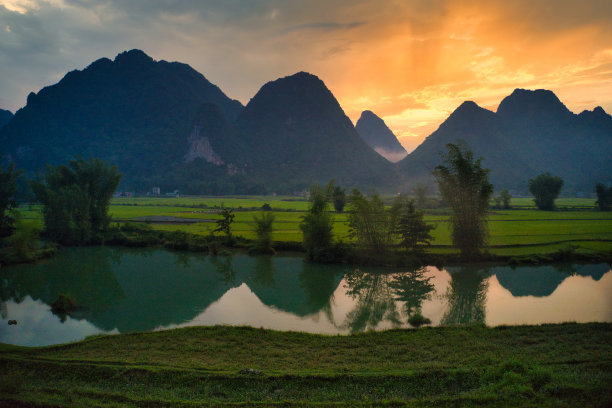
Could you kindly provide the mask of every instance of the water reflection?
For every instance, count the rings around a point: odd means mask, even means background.
[[[451,276],[451,280],[445,296],[448,302],[448,309],[441,321],[441,325],[476,324],[485,324],[485,306],[487,295],[489,270],[471,266],[464,266],[457,268],[449,268],[447,269]]]
[[[435,286],[431,282],[432,276],[426,276],[427,269],[424,267],[395,275],[393,280],[390,284],[394,291],[396,300],[404,302],[404,313],[407,320],[416,314],[422,314],[422,305],[425,300],[430,300],[435,292]]]
[[[390,323],[392,327],[397,327],[401,325],[400,317],[395,300],[393,288],[390,283],[392,282],[393,276],[389,274],[363,272],[359,269],[355,269],[346,275],[345,282],[346,294],[356,301],[356,305],[354,309],[349,312],[342,327],[348,327],[351,332],[358,332],[370,329],[374,329],[382,322],[386,321]]]
[[[371,268],[357,269],[341,265],[317,265],[296,257],[209,256],[159,250],[100,247],[67,249],[56,258],[34,265],[0,268],[0,342],[37,345],[78,339],[97,332],[126,332],[198,324],[245,324],[279,329],[331,333],[344,333],[408,326],[407,320],[416,313],[422,314],[435,324],[518,324],[567,321],[612,321],[612,274],[608,264],[584,265],[561,265],[513,268],[501,266],[478,267],[470,266],[455,267],[444,270],[428,267],[405,271]],[[64,326],[48,307],[61,294],[67,294],[75,299],[80,308],[67,316]],[[17,326],[7,326],[7,319],[21,320]]]
[[[389,273],[389,271],[378,271],[366,272],[360,269],[354,269],[345,276],[345,284],[346,294],[356,302],[355,308],[347,314],[344,324],[339,327],[348,328],[352,332],[377,329],[381,323],[386,323],[390,327],[403,327],[411,316],[422,311],[422,305],[425,300],[430,300],[435,292],[435,287],[431,282],[432,276],[426,276],[427,269],[423,267],[399,273]],[[403,308],[403,320],[401,314]]]
[[[610,265],[602,264],[585,265],[569,264],[559,264],[534,267],[520,267],[516,268],[506,267],[495,267],[491,268],[491,273],[496,275],[500,284],[515,296],[534,296],[541,297],[550,296],[564,280],[573,275],[590,277],[597,281],[607,272],[610,271]],[[537,269],[537,273],[533,272]]]

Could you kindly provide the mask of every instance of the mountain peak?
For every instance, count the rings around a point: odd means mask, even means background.
[[[378,118],[379,118],[378,116],[371,111],[369,110],[364,110],[361,114],[360,119]]]
[[[323,88],[327,91],[327,88],[322,80],[315,75],[303,71],[301,71],[291,75],[269,82],[263,86],[264,88],[268,86],[271,87],[292,87],[295,89],[304,89]]]
[[[309,111],[324,111],[332,106],[335,111],[342,111],[337,101],[321,79],[314,75],[306,72],[301,71],[295,74],[288,76],[266,83],[251,100],[247,106],[247,111],[255,111],[264,106],[268,109],[274,109],[279,114],[282,112],[290,112],[293,116],[301,110],[296,107],[303,107],[302,116],[308,116]]]
[[[465,101],[453,112],[445,122],[453,122],[460,121],[460,122],[477,120],[479,118],[485,115],[489,116],[495,114],[488,110],[481,107],[472,101]]]
[[[473,101],[464,101],[455,111],[455,113],[459,113],[476,112],[477,112],[484,108],[482,108]]]
[[[570,116],[571,112],[567,108],[552,91],[543,89],[532,90],[520,89],[515,89],[512,94],[502,100],[498,108],[497,112],[503,119],[514,119],[518,118],[529,119],[534,118],[549,119],[554,117],[558,119]]]
[[[355,128],[363,140],[371,147],[381,155],[391,162],[396,162],[404,158],[408,154],[391,130],[387,126],[383,120],[371,111],[367,110],[362,112],[361,116],[357,122]]]
[[[133,49],[131,50],[122,52],[118,54],[115,58],[115,62],[125,63],[130,62],[154,62],[154,60],[144,52],[138,49]]]
[[[593,113],[594,113],[600,116],[607,115],[607,114],[604,109],[600,106],[596,106],[598,107],[594,108]]]

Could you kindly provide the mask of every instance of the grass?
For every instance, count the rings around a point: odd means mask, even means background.
[[[355,334],[348,336],[328,336],[237,327],[194,327],[167,331],[92,337],[77,343],[37,348],[0,345],[0,406],[33,407],[99,407],[292,406],[344,407],[361,406],[454,407],[458,406],[587,407],[612,406],[612,323],[574,324],[556,325],[501,327],[442,327]],[[491,252],[498,255],[519,256],[550,254],[575,246],[572,251],[587,253],[612,250],[612,214],[592,210],[593,199],[568,199],[558,201],[559,211],[545,212],[534,210],[527,199],[515,199],[513,210],[492,210],[489,218]],[[154,229],[208,235],[215,228],[216,212],[222,204],[236,209],[235,236],[254,239],[252,217],[265,202],[271,204],[276,217],[273,239],[279,242],[301,242],[298,225],[309,203],[281,197],[244,197],[164,198],[125,198],[113,200],[110,211],[116,221],[142,221],[146,217],[158,216],[206,220],[190,224],[150,223]],[[426,212],[426,221],[436,224],[432,254],[452,254],[446,209]],[[335,214],[334,234],[346,240],[348,232],[345,214]],[[29,223],[42,223],[36,206],[19,209]]]
[[[357,334],[348,336],[327,336],[237,327],[197,327],[158,332],[93,337],[78,343],[38,348],[0,346],[0,403],[12,406],[122,406],[129,407],[242,406],[482,406],[578,406],[585,407],[608,406],[612,401],[612,324],[571,324],[488,328],[482,327],[445,327]]]
[[[536,255],[547,254],[574,245],[581,254],[612,250],[612,212],[601,212],[594,209],[595,199],[579,198],[563,198],[557,200],[558,211],[539,211],[534,208],[532,198],[514,198],[512,202],[513,210],[491,210],[489,216],[490,238],[490,252],[495,255]],[[109,212],[115,221],[124,222],[128,221],[143,222],[149,217],[171,217],[175,220],[203,220],[195,223],[150,223],[154,229],[165,231],[182,231],[198,235],[210,235],[216,227],[215,221],[221,217],[216,213],[222,205],[234,208],[236,216],[232,229],[233,234],[250,240],[255,239],[253,215],[259,212],[262,205],[267,202],[274,210],[275,219],[272,239],[277,242],[301,242],[302,236],[298,225],[308,206],[308,201],[293,197],[271,197],[183,197],[179,198],[165,197],[114,198]],[[432,253],[453,253],[448,225],[448,210],[438,209],[425,211],[425,220],[435,225]],[[345,241],[350,241],[346,214],[334,214],[334,234]],[[41,216],[35,205],[20,208],[24,218],[41,224]]]

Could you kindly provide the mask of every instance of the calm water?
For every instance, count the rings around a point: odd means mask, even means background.
[[[323,333],[344,333],[410,326],[406,323],[409,316],[419,311],[435,325],[482,323],[493,326],[504,324],[530,324],[571,321],[612,321],[612,273],[608,264],[543,266],[510,268],[505,266],[451,267],[441,270],[431,266],[416,270],[395,270],[312,264],[298,257],[205,256],[161,250],[96,247],[68,249],[55,258],[40,264],[0,268],[0,342],[24,345],[46,345],[78,340],[92,334],[155,330],[192,325],[228,324]],[[70,294],[82,308],[67,317],[52,314],[50,305],[60,294]],[[19,324],[8,326],[8,319],[16,319]]]

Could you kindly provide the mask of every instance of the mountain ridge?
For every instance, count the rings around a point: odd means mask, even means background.
[[[538,174],[546,172],[561,176],[565,181],[565,191],[592,191],[596,182],[611,182],[612,164],[608,157],[612,147],[612,117],[600,107],[576,115],[565,106],[552,91],[516,89],[513,93],[502,100],[496,112],[486,110],[470,101],[462,103],[422,144],[398,164],[406,185],[419,181],[433,183],[432,171],[435,163],[441,163],[440,153],[444,152],[446,144],[464,141],[474,152],[475,157],[484,157],[483,166],[491,170],[490,177],[496,189],[507,188],[526,193],[528,180]],[[424,164],[430,170],[424,171]]]
[[[472,101],[463,102],[418,148],[394,165],[376,153],[358,132],[359,122],[354,126],[322,79],[304,71],[265,83],[246,106],[226,96],[220,89],[187,64],[155,60],[139,49],[118,53],[114,59],[100,58],[81,70],[70,71],[57,83],[28,96],[26,106],[18,110],[0,130],[0,142],[4,156],[33,175],[48,163],[55,165],[68,162],[76,157],[98,157],[118,167],[124,174],[121,189],[144,192],[156,185],[167,191],[177,189],[189,194],[260,194],[272,192],[294,192],[306,189],[313,183],[325,183],[331,179],[345,186],[392,192],[408,188],[416,182],[433,182],[431,171],[439,164],[447,143],[465,142],[491,171],[491,180],[497,189],[507,188],[525,192],[528,179],[547,171],[565,179],[566,191],[592,191],[596,182],[612,183],[612,164],[608,157],[612,147],[612,117],[599,107],[576,114],[570,111],[552,91],[517,89],[501,101],[496,112],[482,108]],[[377,117],[388,132],[387,136],[399,144],[382,119]]]

